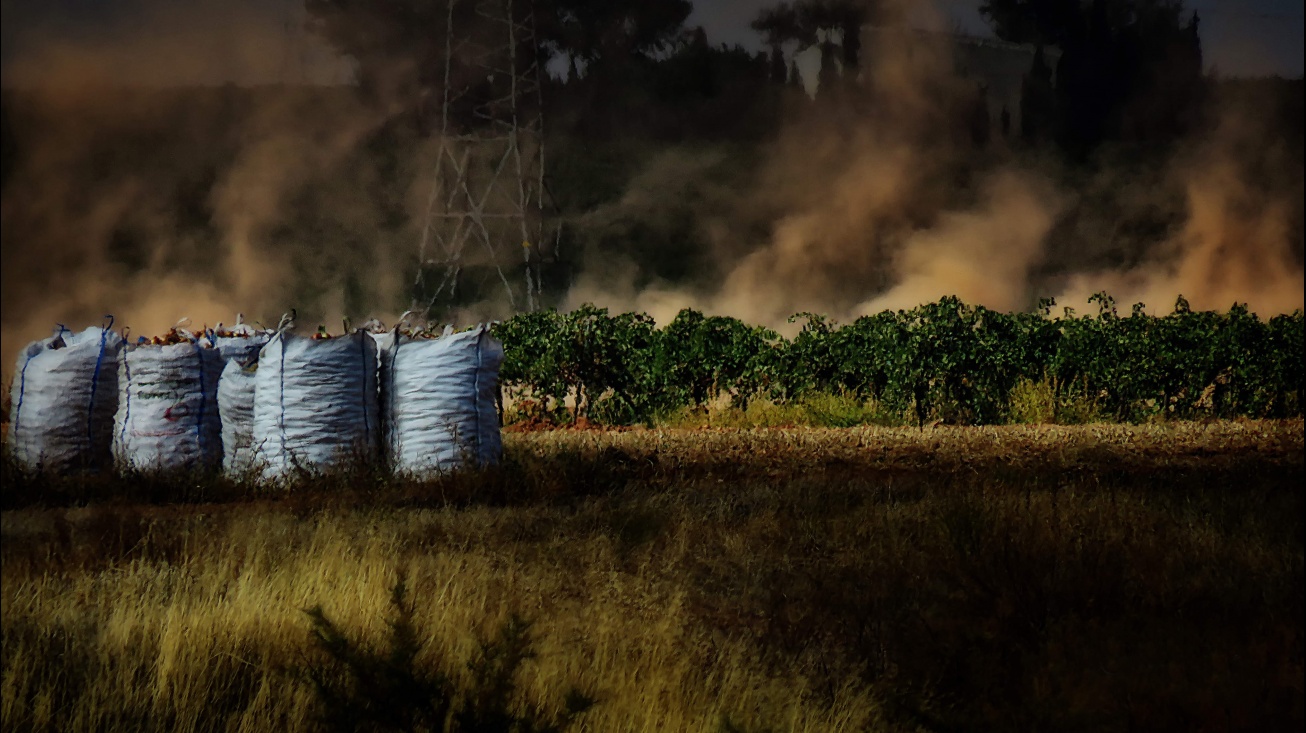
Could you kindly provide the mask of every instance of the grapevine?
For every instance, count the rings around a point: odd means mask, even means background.
[[[1300,394],[1303,382],[1303,311],[1261,319],[1238,303],[1225,312],[1193,311],[1181,296],[1167,316],[1146,315],[1144,304],[1134,304],[1123,317],[1108,293],[1092,297],[1097,315],[1076,315],[1071,308],[1053,316],[1054,301],[1044,299],[1034,313],[1005,313],[969,305],[952,296],[909,310],[881,312],[842,325],[816,313],[798,313],[791,320],[803,326],[792,339],[736,319],[685,309],[661,329],[642,313],[614,314],[589,304],[565,314],[552,310],[521,314],[496,325],[493,333],[505,343],[505,360],[499,376],[506,392],[527,396],[553,418],[587,419],[608,424],[647,423],[678,409],[702,408],[723,395],[738,406],[758,397],[786,403],[818,393],[835,393],[875,402],[913,424],[939,420],[967,424],[995,424],[1009,419],[1011,391],[1023,382],[1048,381],[1060,401],[1076,395],[1092,400],[1103,419],[1133,422],[1164,416],[1178,419],[1301,416]]]

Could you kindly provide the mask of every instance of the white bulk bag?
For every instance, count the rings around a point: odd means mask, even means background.
[[[256,461],[263,467],[263,478],[271,480],[285,477],[299,469],[313,471],[324,469],[350,454],[373,458],[381,436],[377,391],[377,350],[372,336],[358,330],[346,336],[319,340],[283,333],[273,337],[260,354],[256,378],[253,437]]]
[[[396,338],[396,333],[392,330],[388,330],[383,332],[367,332],[377,345],[380,358],[384,359],[383,352],[392,348]]]
[[[94,327],[75,334],[61,326],[51,338],[29,344],[19,356],[11,389],[11,411],[8,441],[13,456],[23,467],[61,472],[79,468],[96,468],[108,464],[117,396],[117,360],[123,339],[110,330]]]
[[[119,397],[114,426],[113,453],[119,467],[151,471],[168,470],[211,470],[221,465],[221,423],[217,402],[217,390],[224,363],[219,352],[202,340],[169,345],[128,344],[119,355]]]
[[[247,365],[256,360],[261,349],[271,339],[271,334],[266,332],[257,332],[250,328],[249,334],[226,336],[219,335],[212,337],[213,344],[225,361],[235,360]]]
[[[223,471],[231,477],[244,477],[251,471],[253,464],[253,447],[252,443],[255,379],[259,352],[272,336],[274,332],[258,330],[239,321],[234,327],[216,332],[211,340],[226,362],[218,386],[218,405],[222,428]]]
[[[393,330],[380,333],[367,332],[376,344],[378,355],[378,387],[384,391],[384,375],[390,367],[389,358],[397,338],[397,334]]]
[[[390,366],[389,361],[397,336],[397,326],[395,330],[380,332],[368,331],[369,335],[375,342],[377,349],[377,366],[378,410],[380,417],[381,429],[380,444],[384,446],[389,444],[387,416],[384,407],[387,403],[386,388],[386,381]]]
[[[482,325],[466,332],[446,335],[436,339],[415,339],[399,335],[387,353],[383,388],[388,454],[394,471],[419,476],[448,472],[467,465],[487,466],[499,462],[502,453],[499,420],[495,402],[498,386],[498,371],[504,356],[501,343],[490,335],[488,326]]]
[[[238,478],[246,476],[252,471],[254,464],[253,427],[257,364],[257,353],[254,358],[245,361],[234,359],[227,360],[220,377],[217,395],[218,409],[221,420],[221,440],[223,448],[223,470],[227,475]]]

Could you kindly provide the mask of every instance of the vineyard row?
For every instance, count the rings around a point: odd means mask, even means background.
[[[606,424],[642,424],[687,408],[702,408],[725,394],[740,407],[756,397],[784,403],[823,393],[839,394],[875,405],[883,414],[908,424],[940,420],[965,424],[992,424],[1010,421],[1031,395],[1041,395],[1053,411],[1072,404],[1089,405],[1095,418],[1132,422],[1163,416],[1179,418],[1286,417],[1301,415],[1303,372],[1303,311],[1262,320],[1239,304],[1226,312],[1192,311],[1181,296],[1169,316],[1148,316],[1140,304],[1121,317],[1111,296],[1101,292],[1089,300],[1098,307],[1097,315],[1052,314],[1053,301],[1044,301],[1035,313],[1001,313],[949,297],[911,310],[887,311],[840,325],[818,314],[802,313],[790,318],[802,328],[792,339],[733,318],[705,315],[687,308],[661,329],[644,313],[613,314],[589,304],[566,314],[551,310],[521,314],[494,326],[507,354],[499,375],[505,390],[552,417],[583,417]]]

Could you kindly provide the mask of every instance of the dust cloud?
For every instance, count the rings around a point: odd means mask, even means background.
[[[1150,253],[1150,257],[1136,267],[1075,274],[1058,300],[1082,304],[1090,294],[1105,290],[1124,306],[1142,302],[1153,314],[1166,314],[1182,293],[1195,310],[1225,310],[1239,302],[1264,318],[1302,308],[1305,286],[1301,257],[1302,181],[1278,180],[1258,169],[1256,157],[1284,155],[1287,151],[1263,147],[1269,132],[1250,108],[1225,108],[1214,130],[1194,141],[1189,149],[1176,157],[1167,173],[1173,185],[1184,192],[1185,210],[1182,226]]]
[[[264,5],[199,2],[179,6],[149,2],[91,38],[44,33],[37,27],[17,40],[20,51],[5,63],[5,124],[19,148],[6,164],[3,210],[3,372],[9,377],[17,350],[61,323],[75,329],[102,322],[107,313],[134,335],[158,335],[185,319],[191,328],[233,323],[240,312],[250,321],[274,326],[282,312],[296,306],[305,318],[339,327],[341,318],[374,303],[377,316],[397,316],[405,289],[393,266],[397,250],[409,244],[369,235],[390,212],[378,210],[373,201],[383,195],[402,211],[417,211],[418,191],[384,189],[383,175],[364,155],[365,142],[388,120],[386,114],[360,104],[350,86],[322,85],[349,76],[348,64],[334,56],[306,71],[306,55],[322,58],[324,48],[304,49],[302,9],[295,26]],[[430,160],[429,142],[415,144],[411,166]]]
[[[1290,180],[1265,180],[1263,170],[1284,168],[1266,160],[1293,153],[1256,148],[1271,132],[1246,104],[1220,104],[1218,119],[1178,145],[1154,173],[1123,162],[1099,161],[1090,182],[1055,155],[1017,150],[1018,142],[998,139],[978,153],[957,123],[976,84],[957,75],[950,44],[907,32],[877,35],[875,45],[865,44],[859,89],[873,105],[824,106],[796,117],[775,143],[753,186],[740,191],[728,207],[710,200],[696,212],[700,238],[711,250],[712,282],[681,287],[646,282],[630,263],[594,262],[579,277],[564,303],[569,308],[587,301],[616,310],[646,311],[662,324],[684,306],[730,316],[792,334],[791,313],[814,310],[844,321],[886,309],[907,309],[948,295],[998,310],[1029,310],[1046,295],[1082,312],[1090,295],[1106,289],[1124,307],[1143,301],[1150,313],[1167,314],[1181,293],[1198,309],[1226,310],[1239,301],[1264,318],[1303,307],[1300,168]],[[1131,218],[1161,223],[1142,235],[1125,231]],[[769,219],[769,234],[757,235],[739,221]],[[692,182],[700,171],[684,164],[679,179]],[[625,197],[606,216],[632,211]]]
[[[983,202],[975,209],[944,213],[935,226],[912,235],[902,244],[892,265],[898,282],[856,309],[858,316],[889,310],[909,309],[921,304],[938,300],[942,295],[956,295],[966,302],[1004,311],[1020,310],[1028,306],[1030,272],[1043,256],[1042,243],[1053,226],[1057,204],[1040,184],[1046,182],[1026,172],[999,171],[986,181]]]
[[[788,316],[800,311],[822,312],[842,321],[885,308],[908,308],[953,293],[966,301],[1006,310],[1025,307],[1030,299],[1029,272],[1043,256],[1042,246],[1062,204],[1047,174],[1018,164],[975,166],[967,132],[954,124],[973,93],[973,85],[955,75],[949,46],[906,32],[882,35],[867,51],[859,87],[874,106],[826,107],[798,115],[775,142],[753,189],[738,192],[727,212],[714,200],[697,215],[720,270],[716,283],[685,289],[662,284],[636,288],[637,272],[605,262],[582,274],[566,301],[567,307],[590,301],[619,310],[643,310],[662,323],[682,307],[692,307],[791,332]],[[730,218],[770,218],[770,236],[758,242],[740,238]],[[693,180],[697,170],[685,165],[680,178]],[[629,205],[625,197],[613,207],[621,210]]]
[[[653,278],[627,257],[587,257],[558,305],[565,309],[588,301],[617,310],[643,310],[663,324],[686,306],[791,332],[790,314],[814,310],[844,321],[884,309],[908,308],[949,295],[1002,311],[1030,308],[1043,295],[1079,309],[1099,289],[1163,314],[1181,293],[1197,308],[1226,309],[1237,300],[1264,317],[1302,307],[1301,176],[1282,181],[1263,173],[1283,151],[1257,151],[1264,131],[1253,113],[1226,112],[1206,131],[1176,147],[1156,177],[1163,192],[1138,184],[1133,172],[1106,166],[1090,184],[1123,205],[1165,209],[1161,230],[1127,256],[1111,255],[1116,218],[1085,203],[1094,193],[1052,156],[1020,153],[1000,139],[977,153],[968,130],[956,123],[973,99],[974,82],[958,76],[949,45],[904,32],[864,46],[859,94],[871,101],[791,114],[746,186],[727,187],[710,180],[724,153],[671,149],[656,156],[615,202],[582,214],[582,226],[646,215],[668,199],[689,199],[704,270],[676,280]],[[136,335],[160,333],[185,317],[195,326],[233,321],[238,311],[270,326],[292,305],[310,320],[334,326],[343,315],[395,318],[412,294],[405,273],[420,235],[437,141],[414,134],[391,145],[410,153],[382,163],[367,152],[368,141],[397,114],[385,105],[363,106],[349,86],[205,86],[211,80],[286,80],[287,48],[264,12],[213,2],[197,18],[162,9],[135,19],[129,33],[74,41],[26,37],[23,54],[5,66],[6,95],[27,102],[5,107],[6,126],[38,130],[7,172],[3,198],[2,367],[8,375],[18,348],[60,323],[82,328],[110,312]],[[493,297],[454,314],[469,320],[503,312]],[[349,69],[333,66],[317,83],[345,80]],[[190,92],[139,91],[191,84]],[[202,211],[189,211],[182,201],[204,201]]]
[[[295,0],[187,0],[183,2],[160,2],[156,0],[123,0],[108,8],[62,8],[67,17],[62,18],[58,8],[24,13],[25,2],[6,3],[4,83],[8,86],[114,86],[124,84],[153,87],[235,84],[244,85],[275,83],[344,84],[353,77],[353,66],[305,29],[303,3]]]

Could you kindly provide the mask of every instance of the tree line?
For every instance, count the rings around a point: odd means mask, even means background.
[[[820,48],[817,103],[855,91],[863,62],[861,28],[902,26],[906,21],[906,4],[895,0],[800,0],[775,4],[761,9],[750,23],[766,50],[754,53],[737,46],[713,45],[702,28],[685,25],[693,8],[689,0],[537,0],[513,6],[521,18],[529,9],[533,35],[521,34],[518,64],[561,67],[560,76],[546,76],[550,120],[556,116],[586,135],[646,135],[659,138],[760,136],[780,122],[781,97],[791,105],[805,102],[792,49]],[[1205,93],[1199,15],[1177,0],[985,0],[978,9],[999,39],[1036,48],[1024,82],[1020,118],[1025,141],[1053,143],[1078,156],[1114,139],[1165,142],[1189,132],[1198,122]],[[478,14],[479,4],[462,0],[305,0],[311,29],[357,63],[359,93],[387,104],[402,99],[412,123],[426,133],[432,132],[445,78],[457,79],[457,53],[445,54],[449,23],[472,40],[498,32]],[[1043,51],[1054,47],[1060,52],[1054,65]]]

